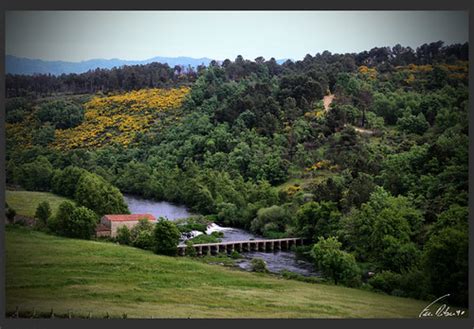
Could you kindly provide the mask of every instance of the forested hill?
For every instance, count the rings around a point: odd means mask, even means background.
[[[304,236],[317,242],[320,238],[347,254],[346,265],[356,262],[339,282],[353,286],[361,285],[360,278],[346,274],[368,269],[378,274],[369,282],[372,288],[394,294],[428,299],[450,293],[451,303],[467,305],[468,184],[468,44],[448,45],[437,42],[422,45],[415,50],[400,46],[376,48],[356,54],[332,54],[328,51],[295,62],[287,61],[280,66],[274,59],[245,60],[239,55],[234,61],[212,62],[195,70],[186,70],[157,63],[59,76],[29,76],[7,75],[6,133],[7,137],[7,182],[32,190],[50,190],[73,197],[75,185],[85,170],[90,180],[99,180],[114,185],[124,192],[186,204],[194,211],[222,224],[244,227],[267,237]],[[324,109],[323,96],[335,95],[328,110]]]
[[[191,67],[195,68],[200,65],[208,65],[211,59],[207,58],[175,57],[161,57],[159,56],[144,60],[99,59],[94,59],[78,62],[56,61],[49,61],[12,56],[6,54],[6,72],[10,74],[25,74],[29,75],[36,74],[48,74],[57,75],[74,73],[79,74],[98,68],[103,69],[111,69],[115,67],[121,67],[125,65],[140,65],[156,62],[168,65],[172,67],[179,65],[186,68]]]

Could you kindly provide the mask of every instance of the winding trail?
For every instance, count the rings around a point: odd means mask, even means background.
[[[330,105],[334,99],[335,95],[334,94],[330,94],[323,97],[323,102],[325,111],[328,112],[330,108]],[[372,135],[374,134],[374,131],[369,129],[361,128],[351,125],[354,129],[357,132],[361,134]],[[346,123],[345,127],[349,126]]]
[[[323,97],[323,100],[324,108],[326,112],[329,111],[330,104],[331,104],[333,100],[335,95],[334,94],[330,94]]]

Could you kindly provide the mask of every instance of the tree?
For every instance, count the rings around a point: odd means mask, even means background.
[[[40,203],[39,203],[36,210],[35,214],[35,218],[37,218],[43,226],[46,226],[49,218],[50,218],[51,214],[51,208],[48,201],[44,201]]]
[[[55,140],[55,128],[50,123],[46,123],[38,129],[34,135],[34,143],[38,145],[44,146],[48,146],[47,145]]]
[[[62,201],[59,205],[55,215],[48,221],[48,228],[53,232],[60,235],[66,235],[68,224],[70,220],[72,214],[76,208],[73,202],[67,201]]]
[[[116,188],[99,176],[91,173],[84,173],[79,179],[75,194],[75,199],[78,204],[86,207],[96,212],[100,216],[107,214],[124,214],[129,213],[128,207],[124,201],[121,192]]]
[[[338,222],[341,216],[340,212],[338,211],[335,203],[322,201],[323,202],[308,202],[301,206],[296,213],[296,227],[302,236],[312,239],[316,239],[317,236],[327,237],[334,234],[336,230]]]
[[[84,117],[84,110],[81,106],[76,104],[69,101],[57,100],[45,103],[40,107],[36,113],[36,117],[42,122],[49,122],[57,128],[60,129],[65,129],[74,127],[78,125],[83,121]]]
[[[160,220],[156,223],[154,231],[154,238],[155,252],[158,254],[168,255],[171,256],[175,255],[177,251],[177,247],[181,234],[179,230],[175,224],[160,217]]]
[[[74,210],[67,221],[65,223],[65,228],[64,232],[66,236],[74,238],[86,239],[87,240],[91,238],[95,231],[98,221],[98,217],[94,211],[82,206],[75,209]]]
[[[27,190],[46,191],[50,190],[51,177],[53,172],[53,168],[51,164],[47,158],[43,156],[39,156],[32,162],[26,163],[20,166],[15,172],[15,180],[22,186]]]
[[[285,231],[284,230],[285,226],[288,222],[289,218],[288,214],[285,209],[279,206],[274,205],[274,206],[259,209],[257,213],[257,217],[252,221],[251,226],[252,231],[259,233],[265,233],[265,231],[268,233],[268,225],[266,231],[264,229],[267,224],[274,224],[269,227],[273,229],[269,231]]]
[[[84,173],[87,171],[78,167],[73,166],[69,166],[62,170],[56,170],[53,175],[51,183],[52,187],[52,191],[57,194],[62,195],[68,197],[74,197],[74,196],[79,180]]]
[[[360,209],[354,209],[343,219],[342,224],[341,235],[346,245],[354,251],[359,259],[366,261],[381,261],[387,237],[390,236],[399,241],[395,244],[401,246],[415,239],[420,232],[423,219],[420,211],[413,206],[409,199],[403,196],[393,197],[391,194],[380,187],[376,187],[375,191],[372,193],[368,202],[363,204]],[[389,244],[393,247],[393,243]]]
[[[336,238],[331,236],[326,239],[322,237],[318,237],[318,242],[313,247],[311,253],[317,267],[317,268],[321,270],[324,276],[333,279],[335,284],[342,283],[348,285],[357,285],[360,279],[360,271],[356,263],[354,256],[340,249],[342,244]]]
[[[424,133],[428,130],[429,126],[429,124],[426,120],[425,116],[421,112],[416,116],[411,114],[407,114],[403,116],[404,117],[398,119],[397,124],[400,128],[400,129],[410,133],[420,134],[420,135]]]
[[[442,296],[449,293],[448,301],[455,304],[467,307],[468,303],[468,254],[469,238],[467,229],[461,230],[457,228],[447,227],[431,236],[425,246],[423,256],[423,264],[425,271],[429,278],[430,288],[431,292],[436,296]]]

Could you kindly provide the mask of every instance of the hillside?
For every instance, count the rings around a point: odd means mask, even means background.
[[[16,212],[19,215],[25,216],[33,218],[37,207],[41,202],[47,202],[50,204],[52,212],[55,213],[60,203],[69,199],[56,195],[52,193],[44,192],[22,191],[14,191],[6,190],[6,201],[10,207],[12,207]]]
[[[112,316],[121,317],[124,312],[130,317],[147,318],[153,317],[158,318],[178,317],[185,318],[256,318],[260,317],[283,318],[329,318],[416,317],[427,304],[426,302],[377,294],[360,290],[328,285],[306,283],[229,269],[188,259],[159,256],[137,249],[113,244],[60,238],[21,228],[7,227],[6,236],[6,312],[13,312],[18,305],[21,310],[31,310],[35,307],[38,312],[48,312],[53,308],[56,313],[66,313],[70,310],[77,314],[87,314],[92,311],[93,316],[103,316],[107,311]]]
[[[427,300],[450,293],[449,302],[461,306],[468,306],[468,129],[468,44],[445,45],[441,41],[414,48],[399,46],[372,49],[359,53],[333,54],[326,52],[279,64],[274,58],[249,60],[240,57],[185,72],[159,64],[140,65],[76,75],[46,76],[7,76],[6,129],[6,183],[35,191],[53,191],[60,196],[74,197],[78,181],[96,182],[112,195],[83,184],[82,197],[96,195],[84,204],[98,213],[123,211],[122,193],[185,205],[192,212],[220,225],[241,228],[268,238],[302,236],[315,245],[330,242],[349,270],[328,271],[325,275],[350,287],[361,287],[363,278],[370,272],[376,273],[368,281],[371,287],[393,295]]]

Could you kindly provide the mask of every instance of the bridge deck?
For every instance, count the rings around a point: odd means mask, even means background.
[[[233,245],[237,244],[258,243],[279,242],[298,241],[302,241],[303,239],[299,237],[295,237],[297,238],[292,238],[270,239],[248,240],[220,242],[214,243],[193,244],[192,246],[195,247],[205,247],[218,246]],[[184,244],[179,244],[177,248],[185,248],[188,246]]]

